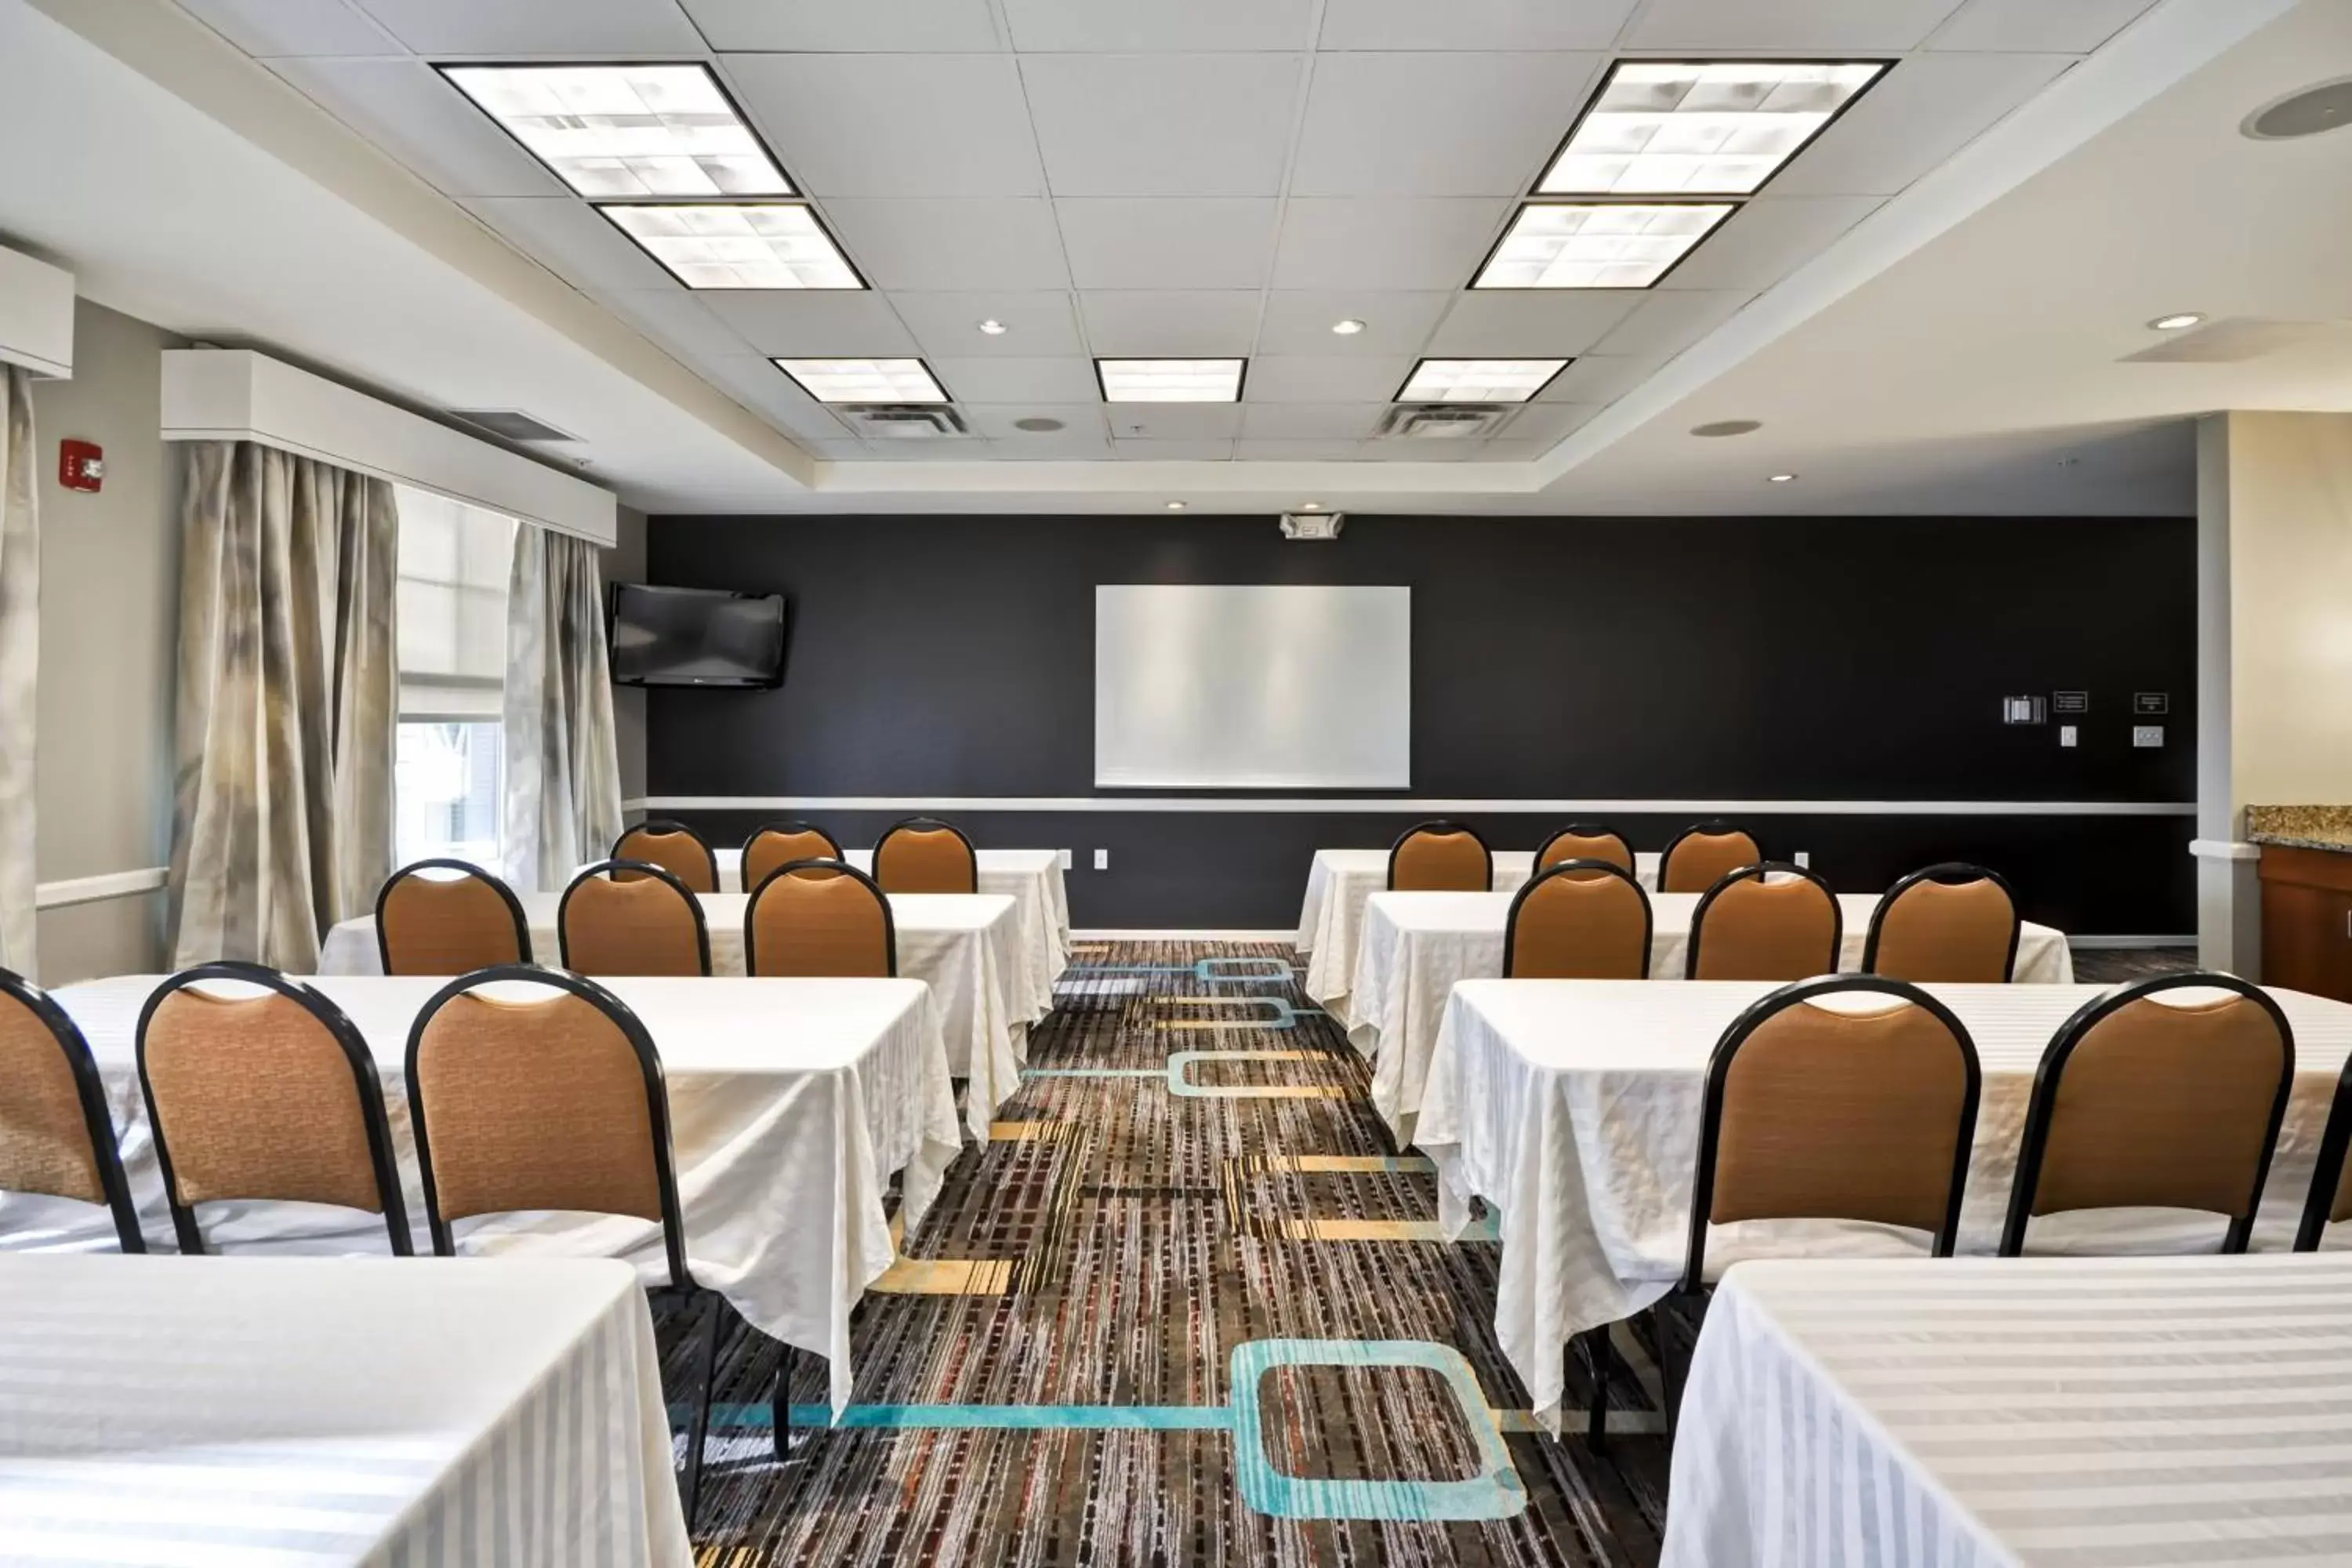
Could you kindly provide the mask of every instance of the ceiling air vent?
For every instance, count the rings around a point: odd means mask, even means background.
[[[1432,405],[1398,405],[1389,409],[1378,427],[1379,436],[1444,439],[1492,436],[1511,409],[1496,405],[1467,404],[1435,404]]]
[[[969,436],[970,428],[959,411],[950,406],[936,405],[855,405],[836,407],[835,412],[864,436],[871,439],[929,439]]]
[[[573,442],[578,438],[520,411],[507,409],[450,410],[450,416],[508,440],[519,442]]]

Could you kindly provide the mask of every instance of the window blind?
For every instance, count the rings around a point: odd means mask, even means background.
[[[508,589],[515,521],[507,516],[406,486],[397,489],[399,533],[397,636],[402,721],[478,721],[499,720],[502,712]]]

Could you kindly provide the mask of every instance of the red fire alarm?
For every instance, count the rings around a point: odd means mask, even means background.
[[[66,439],[60,445],[58,479],[61,486],[69,490],[96,493],[101,489],[104,468],[102,450],[97,444],[77,439]]]

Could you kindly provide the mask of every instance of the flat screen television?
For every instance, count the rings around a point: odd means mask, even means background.
[[[612,588],[609,616],[612,678],[615,683],[636,686],[760,689],[781,686],[784,673],[788,601],[782,596],[620,583]]]

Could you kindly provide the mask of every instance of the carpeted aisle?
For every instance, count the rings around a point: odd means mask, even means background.
[[[968,1149],[895,1274],[859,1311],[856,1402],[846,1428],[806,1433],[789,1465],[774,1460],[763,1399],[773,1348],[740,1333],[727,1347],[698,1544],[705,1565],[1021,1564],[1646,1564],[1655,1561],[1667,1455],[1658,1436],[1615,1437],[1604,1457],[1531,1433],[1522,1392],[1492,1345],[1494,1244],[1435,1240],[1435,1185],[1424,1162],[1391,1150],[1367,1100],[1368,1066],[1301,994],[1288,947],[1125,942],[1081,947],[1059,989],[1060,1008],[1032,1037],[1027,1076],[985,1149]],[[821,1366],[803,1357],[794,1397],[811,1407],[822,1399]],[[1638,1409],[1651,1394],[1630,1381],[1616,1397]],[[671,1387],[688,1381],[674,1350]],[[1638,1377],[1654,1375],[1629,1341]]]

